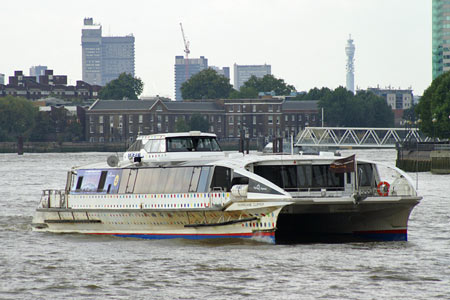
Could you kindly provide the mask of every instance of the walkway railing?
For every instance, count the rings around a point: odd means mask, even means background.
[[[300,146],[340,147],[365,148],[395,148],[396,144],[406,141],[419,142],[424,142],[430,139],[426,137],[423,137],[417,128],[360,128],[354,127],[350,128],[336,127],[306,127],[299,135],[295,145]]]

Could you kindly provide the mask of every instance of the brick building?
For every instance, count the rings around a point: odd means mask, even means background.
[[[209,131],[216,134],[220,138],[232,138],[239,137],[241,130],[245,130],[250,138],[295,135],[306,126],[319,126],[321,122],[317,105],[317,101],[288,101],[274,98],[260,99],[210,100],[180,102],[176,101],[167,101],[159,98],[152,100],[97,100],[86,112],[86,140],[92,142],[133,141],[138,134],[149,134],[171,132],[176,131],[176,123],[180,118],[188,122],[193,115],[198,114],[202,115],[210,124]]]

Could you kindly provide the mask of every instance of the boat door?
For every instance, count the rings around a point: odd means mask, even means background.
[[[122,179],[124,184],[121,184],[119,189],[119,193],[133,193],[137,175],[138,169],[124,169],[122,175]]]
[[[353,192],[353,182],[352,182],[354,179],[354,173],[353,173],[348,172],[344,173],[344,183],[345,187],[344,194],[347,195],[351,195]]]

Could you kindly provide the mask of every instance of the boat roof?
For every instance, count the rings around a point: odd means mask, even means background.
[[[187,137],[191,136],[202,137],[216,137],[216,135],[211,133],[205,133],[198,131],[192,131],[188,132],[168,133],[153,134],[151,135],[140,135],[136,138],[139,140],[162,139],[164,139],[170,137]]]

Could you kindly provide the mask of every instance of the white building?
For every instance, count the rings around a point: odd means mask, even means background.
[[[241,86],[253,76],[260,78],[264,77],[266,75],[270,75],[271,73],[271,65],[263,64],[265,65],[240,65],[234,64],[234,89],[239,90]]]

